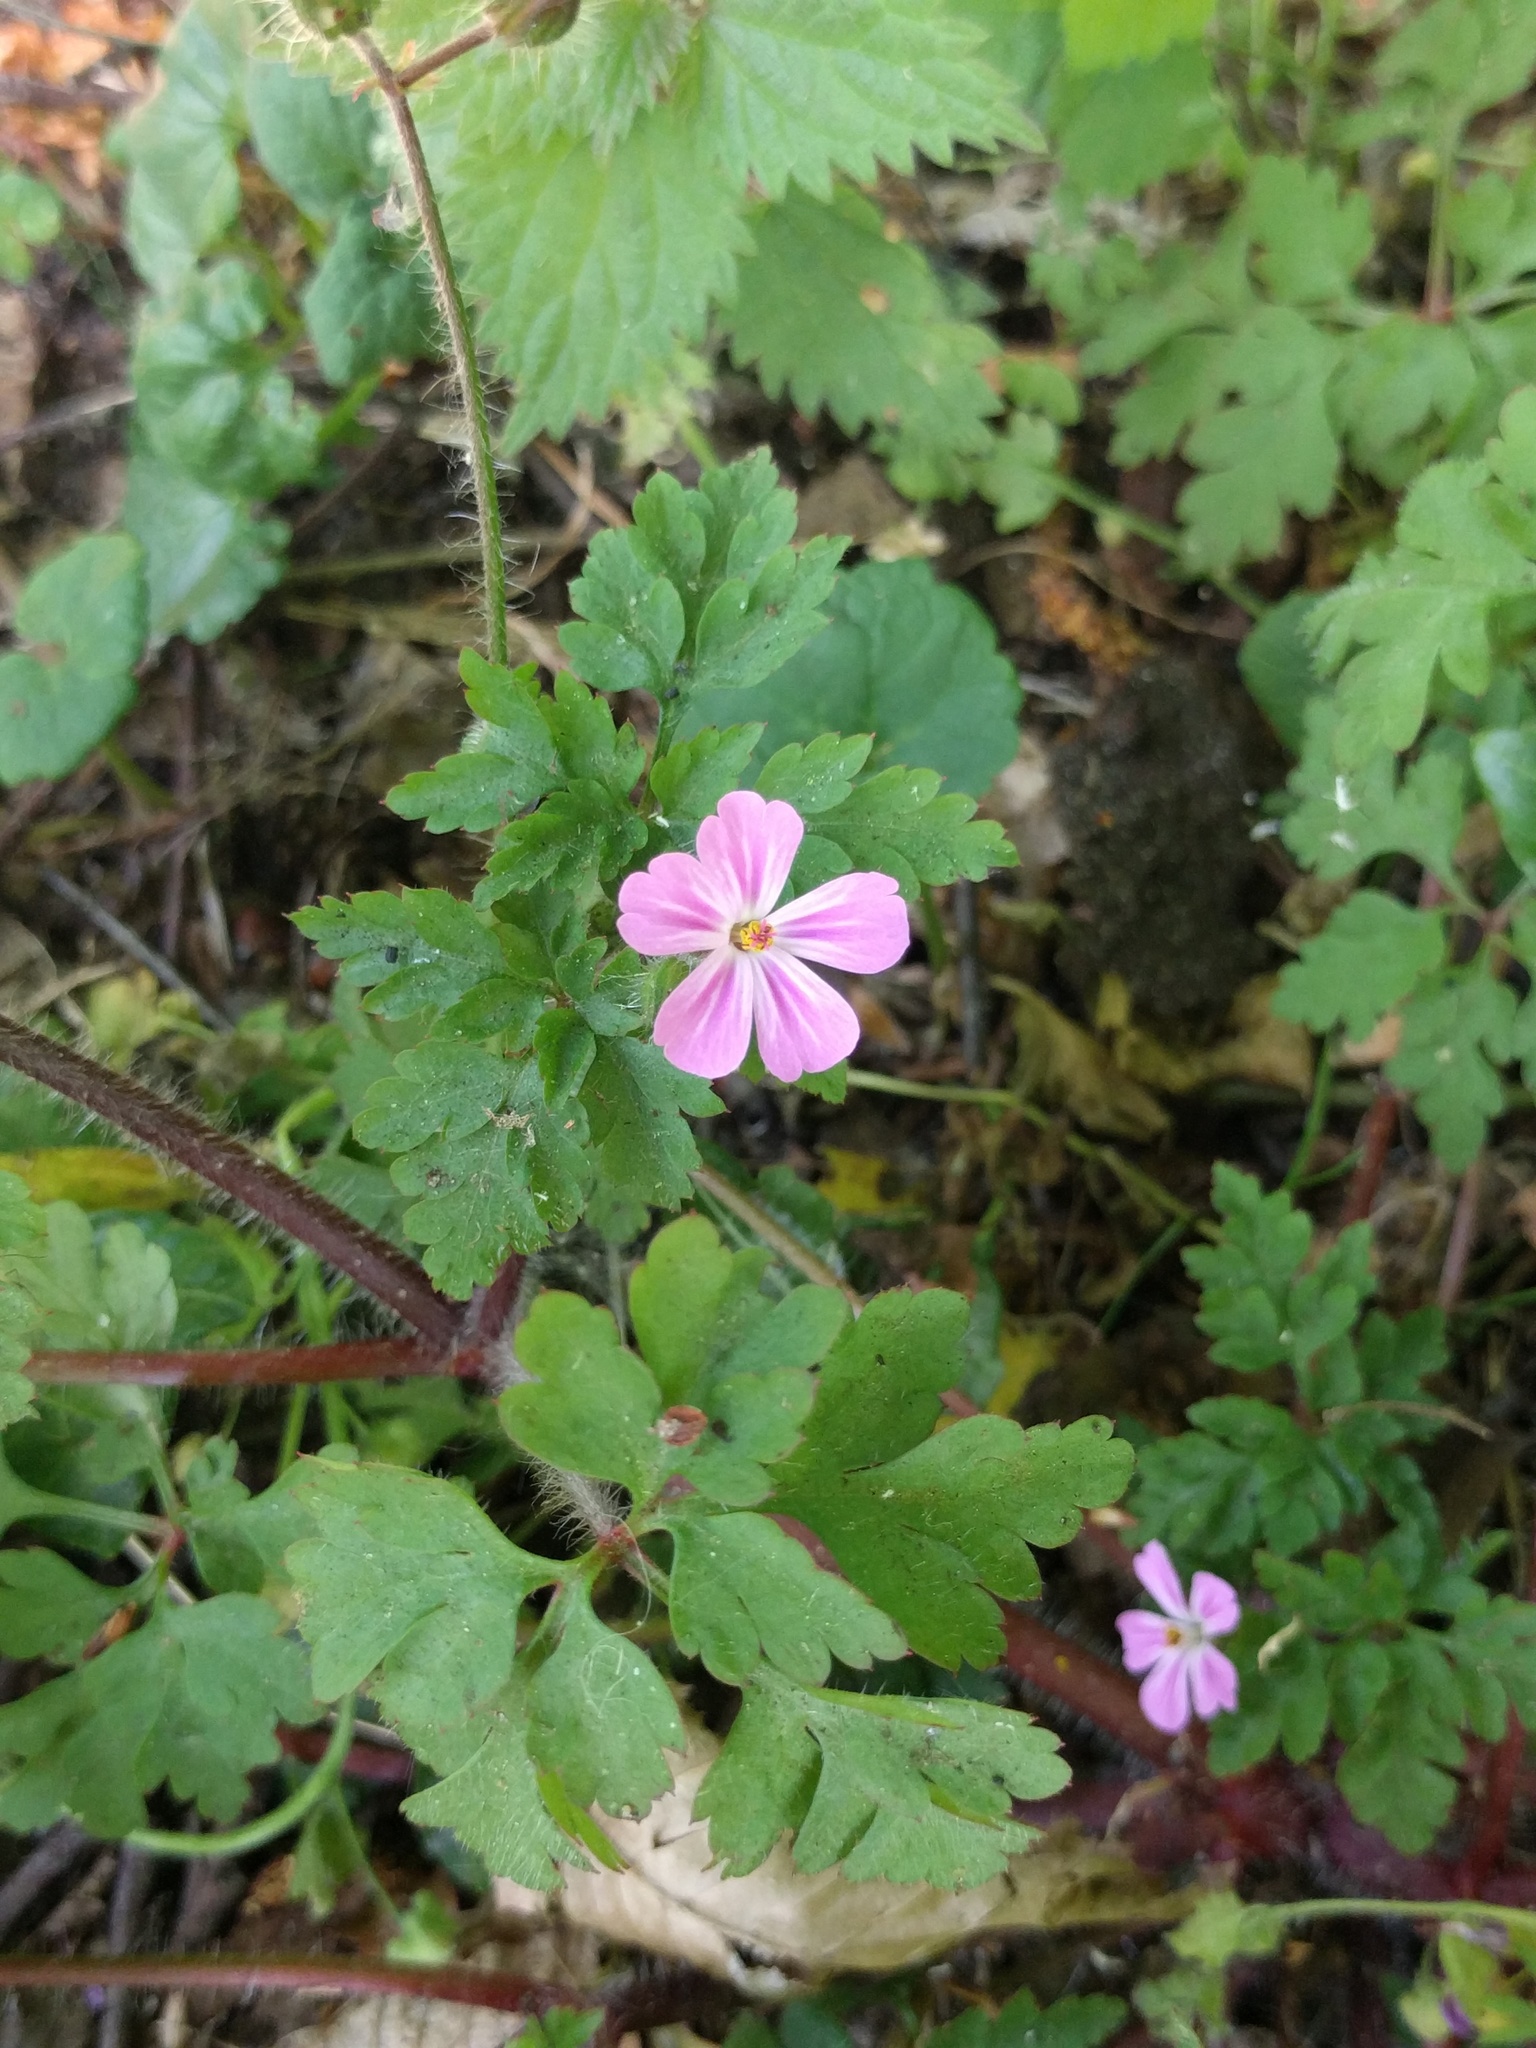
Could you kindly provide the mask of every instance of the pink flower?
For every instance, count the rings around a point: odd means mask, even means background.
[[[856,973],[878,972],[900,960],[910,942],[907,915],[894,879],[872,871],[846,874],[776,909],[806,828],[790,804],[744,791],[727,794],[697,832],[697,855],[665,852],[620,887],[618,929],[627,946],[647,955],[702,954],[704,958],[660,1006],[654,1040],[677,1068],[712,1080],[735,1070],[747,1055],[754,1025],[763,1065],[784,1083],[832,1067],[851,1053],[859,1040],[859,1023],[851,1005],[803,963],[810,961]]]
[[[1148,1673],[1139,1691],[1141,1709],[1151,1724],[1169,1735],[1182,1731],[1193,1714],[1204,1721],[1237,1705],[1238,1677],[1233,1662],[1210,1642],[1237,1627],[1242,1612],[1234,1588],[1221,1577],[1202,1571],[1194,1574],[1187,1602],[1179,1576],[1163,1543],[1153,1540],[1134,1559],[1135,1574],[1163,1611],[1161,1616],[1135,1609],[1118,1616],[1125,1668],[1132,1674]]]

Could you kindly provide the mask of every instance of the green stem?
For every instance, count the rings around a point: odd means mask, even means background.
[[[1177,561],[1182,555],[1183,537],[1176,528],[1145,517],[1068,476],[1056,475],[1052,480],[1060,495],[1099,518],[1116,521],[1129,532],[1164,550]],[[1256,620],[1269,610],[1267,603],[1234,578],[1208,572],[1189,575],[1186,580],[1208,582]]]
[[[470,457],[482,551],[488,654],[491,661],[504,665],[507,659],[506,578],[492,438],[483,385],[465,303],[456,274],[435,192],[409,102],[389,63],[364,30],[348,40],[371,71],[389,108],[402,150],[447,327],[470,432]]]
[[[707,472],[721,467],[720,459],[698,421],[690,415],[683,418],[678,424],[678,437],[687,451],[693,456],[701,471]]]
[[[1288,1193],[1296,1190],[1303,1180],[1313,1150],[1326,1122],[1332,1089],[1333,1067],[1329,1049],[1326,1043],[1319,1048],[1311,1098],[1296,1149],[1281,1186]]]
[[[323,414],[318,432],[317,445],[322,448],[329,446],[351,426],[360,411],[378,388],[384,374],[382,369],[376,369],[357,379],[335,404]]]
[[[1124,1285],[1109,1305],[1099,1323],[1098,1332],[1102,1339],[1112,1334],[1141,1283],[1171,1249],[1187,1234],[1190,1227],[1190,1219],[1175,1217],[1164,1228],[1135,1264]]]
[[[1309,1900],[1304,1902],[1247,1909],[1270,1916],[1279,1927],[1295,1919],[1326,1919],[1365,1916],[1448,1921],[1489,1920],[1528,1938],[1536,1938],[1536,1911],[1487,1903],[1473,1899],[1433,1902],[1382,1898]]]
[[[302,1786],[268,1814],[240,1828],[214,1834],[193,1834],[149,1829],[132,1831],[125,1839],[125,1845],[155,1855],[189,1858],[239,1855],[263,1846],[296,1826],[338,1784],[351,1743],[355,1716],[355,1695],[349,1694],[338,1704],[335,1729],[324,1754]]]
[[[308,1413],[311,1389],[306,1385],[295,1385],[290,1392],[274,1477],[281,1477],[297,1459]]]

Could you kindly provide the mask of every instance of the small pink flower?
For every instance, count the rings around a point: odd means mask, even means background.
[[[1147,1674],[1139,1694],[1141,1709],[1151,1724],[1169,1735],[1181,1732],[1193,1715],[1205,1721],[1237,1706],[1238,1678],[1234,1664],[1210,1640],[1235,1630],[1242,1615],[1235,1589],[1221,1577],[1202,1571],[1194,1574],[1187,1602],[1179,1575],[1163,1543],[1153,1540],[1135,1555],[1134,1573],[1162,1610],[1161,1616],[1135,1609],[1118,1616],[1125,1668],[1134,1675]]]
[[[898,962],[909,946],[909,922],[894,879],[880,873],[856,872],[839,877],[776,909],[806,828],[790,804],[744,791],[727,794],[697,831],[697,855],[665,852],[620,887],[618,929],[627,946],[647,955],[701,954],[705,957],[660,1006],[653,1036],[670,1061],[683,1071],[714,1080],[742,1065],[755,1027],[762,1064],[778,1079],[787,1083],[834,1066],[852,1052],[859,1038],[859,1022],[850,1004],[804,964],[807,960],[855,973],[875,973]]]

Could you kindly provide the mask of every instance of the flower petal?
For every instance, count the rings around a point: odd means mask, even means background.
[[[706,871],[694,857],[678,851],[659,854],[644,871],[627,877],[620,888],[618,928],[623,942],[639,953],[658,956],[712,951],[727,942],[733,917],[731,903],[725,902]]]
[[[736,791],[723,796],[715,814],[701,822],[696,839],[697,857],[706,871],[712,898],[726,911],[728,924],[766,915],[778,903],[806,828],[795,809],[781,800],[766,800],[751,791]]]
[[[1137,1578],[1167,1615],[1181,1619],[1188,1618],[1190,1611],[1186,1603],[1182,1583],[1165,1546],[1155,1538],[1137,1552],[1133,1561],[1133,1569]]]
[[[1168,1623],[1164,1617],[1141,1610],[1128,1610],[1117,1617],[1116,1625],[1121,1637],[1123,1662],[1126,1670],[1134,1675],[1143,1674],[1170,1649]]]
[[[771,919],[776,941],[788,947],[797,957],[856,973],[876,973],[901,960],[911,941],[906,908],[893,878],[876,872],[854,872],[828,882],[776,910]]]
[[[1152,1725],[1167,1734],[1177,1734],[1187,1725],[1190,1717],[1189,1655],[1181,1650],[1172,1650],[1157,1663],[1140,1688],[1139,1700],[1142,1711]]]
[[[763,954],[738,956],[751,961],[754,970],[753,1001],[758,1050],[768,1072],[785,1083],[796,1081],[803,1072],[821,1072],[850,1055],[861,1033],[857,1016],[845,999],[791,954],[776,947]]]
[[[1206,1637],[1216,1637],[1228,1633],[1237,1627],[1241,1619],[1241,1606],[1234,1588],[1220,1576],[1199,1570],[1193,1576],[1190,1589],[1190,1608],[1201,1624]]]
[[[753,979],[749,957],[727,946],[712,953],[662,1003],[655,1022],[654,1040],[675,1067],[704,1078],[716,1079],[739,1068],[746,1055],[751,1035]]]
[[[1195,1714],[1204,1720],[1209,1720],[1217,1713],[1234,1709],[1238,1699],[1238,1674],[1232,1661],[1222,1652],[1207,1644],[1201,1646],[1187,1657],[1187,1666]]]

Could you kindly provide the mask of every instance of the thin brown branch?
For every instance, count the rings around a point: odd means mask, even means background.
[[[1015,1676],[1083,1716],[1129,1751],[1161,1769],[1169,1765],[1173,1757],[1174,1739],[1154,1728],[1141,1711],[1134,1682],[1125,1674],[1023,1610],[1004,1605],[1000,1607],[1005,1640],[1004,1661]]]
[[[44,1385],[93,1385],[123,1382],[168,1386],[272,1386],[439,1375],[471,1368],[471,1354],[457,1355],[450,1361],[442,1348],[423,1345],[416,1337],[331,1344],[222,1351],[117,1352],[45,1351],[33,1353],[25,1369],[29,1378]]]
[[[1477,1234],[1483,1177],[1483,1154],[1479,1151],[1463,1174],[1454,1211],[1436,1297],[1442,1311],[1449,1313],[1459,1304]]]
[[[136,1956],[114,1957],[0,1956],[0,1989],[88,1987],[228,1989],[249,1994],[278,1989],[351,1996],[392,1995],[416,1997],[510,2013],[543,2013],[557,2007],[591,2008],[595,2001],[591,1994],[503,1972],[455,1964],[423,1967],[346,1957],[199,1955]]]
[[[145,1087],[10,1019],[0,1016],[0,1062],[72,1100],[239,1202],[323,1258],[421,1333],[433,1345],[453,1346],[463,1311],[438,1293],[420,1267],[393,1246],[238,1141],[149,1092]]]
[[[493,40],[497,32],[493,24],[486,22],[442,44],[396,74],[396,82],[402,90],[408,90],[445,65]]]

